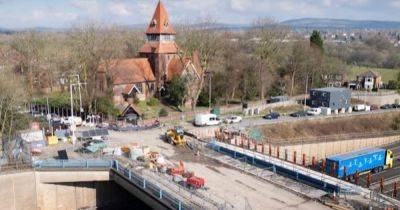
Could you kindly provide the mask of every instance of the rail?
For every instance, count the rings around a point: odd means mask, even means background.
[[[344,181],[310,169],[299,166],[289,162],[287,162],[271,156],[267,156],[262,154],[227,144],[221,142],[213,141],[206,146],[218,152],[234,157],[235,159],[239,158],[243,158],[245,162],[246,162],[257,167],[272,167],[273,172],[296,180],[308,185],[318,188],[331,193],[358,195],[365,197],[371,196],[371,190]],[[386,202],[387,203],[396,205],[400,205],[400,202],[384,195],[379,194],[379,196],[374,195],[374,199],[382,203]]]
[[[51,160],[38,160],[33,163],[33,167],[37,169],[107,169],[111,168],[113,163],[112,160],[95,159],[91,159],[69,160],[61,160],[53,159]]]
[[[127,179],[136,186],[144,191],[146,191],[150,193],[153,197],[159,200],[167,203],[170,204],[173,209],[181,210],[188,209],[192,209],[194,208],[189,205],[188,205],[176,198],[172,195],[164,190],[156,184],[151,182],[151,181],[145,179],[139,174],[122,166],[118,161],[114,160],[111,168]]]

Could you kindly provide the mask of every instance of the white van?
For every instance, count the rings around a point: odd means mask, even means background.
[[[74,117],[69,116],[71,117],[62,118],[61,121],[61,123],[65,125],[69,125],[68,126],[72,124],[73,121],[76,126],[81,126],[83,122],[82,123],[82,118],[77,116],[72,116]]]
[[[307,114],[310,115],[320,115],[321,113],[321,108],[309,108],[311,109],[307,110]]]
[[[197,126],[208,126],[217,125],[221,124],[221,120],[216,116],[218,115],[212,114],[198,114],[195,116],[195,120],[194,124]]]
[[[355,111],[365,111],[366,109],[366,105],[362,104],[358,104],[354,106],[353,109]]]

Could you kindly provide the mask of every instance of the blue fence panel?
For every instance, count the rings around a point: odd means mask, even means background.
[[[43,168],[41,169],[50,168],[100,168],[110,168],[112,164],[110,160],[93,159],[83,160],[59,160],[53,159],[51,160],[39,160],[34,162],[33,166],[37,168]]]

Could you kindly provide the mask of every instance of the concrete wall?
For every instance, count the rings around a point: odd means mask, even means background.
[[[284,159],[293,162],[295,156],[296,163],[301,164],[303,157],[303,153],[305,156],[305,164],[312,164],[312,157],[315,157],[316,160],[320,160],[325,158],[331,155],[349,152],[355,150],[371,147],[377,147],[386,145],[400,141],[400,136],[392,136],[371,138],[351,139],[347,139],[336,141],[325,141],[309,143],[286,145],[261,144],[255,145],[251,140],[249,145],[248,140],[243,140],[243,141],[239,138],[230,140],[230,143],[247,148],[268,154],[271,149],[271,155],[277,157],[279,153],[279,158]]]
[[[109,182],[109,171],[88,171],[84,172],[72,171],[67,172],[47,171],[28,171],[26,172],[4,174],[0,175],[0,210],[66,210],[101,207],[105,209],[110,206],[116,206],[113,204],[128,203],[132,206],[139,202],[134,200],[130,194],[113,182]]]
[[[329,156],[336,154],[344,153],[364,148],[373,147],[377,147],[390,144],[396,142],[400,140],[400,136],[391,136],[387,137],[368,138],[356,139],[351,139],[336,141],[321,142],[315,143],[304,144],[292,145],[280,146],[279,148],[281,156],[283,158],[286,151],[289,160],[293,160],[294,152],[296,150],[296,163],[302,163],[302,157],[304,153],[306,156],[306,163],[311,165],[312,157],[314,157],[318,160],[323,159]],[[273,150],[278,150],[277,146],[273,146]]]
[[[37,205],[36,200],[36,187],[35,183],[36,183],[34,172],[23,172],[19,173],[0,175],[0,210],[35,210]]]
[[[353,92],[352,97],[352,98],[357,99],[364,101],[364,99],[367,103],[376,105],[380,106],[386,104],[392,104],[396,102],[396,100],[400,100],[400,95],[394,91],[390,91],[388,92]]]

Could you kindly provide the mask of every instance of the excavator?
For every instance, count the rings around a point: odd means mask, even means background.
[[[170,168],[167,171],[167,173],[171,175],[181,175],[185,172],[185,168],[183,163],[181,160],[179,163],[179,166]]]
[[[184,131],[182,127],[180,126],[175,126],[174,128],[168,129],[166,133],[165,134],[166,139],[168,143],[178,146],[182,146],[185,145],[186,141],[184,138]]]

